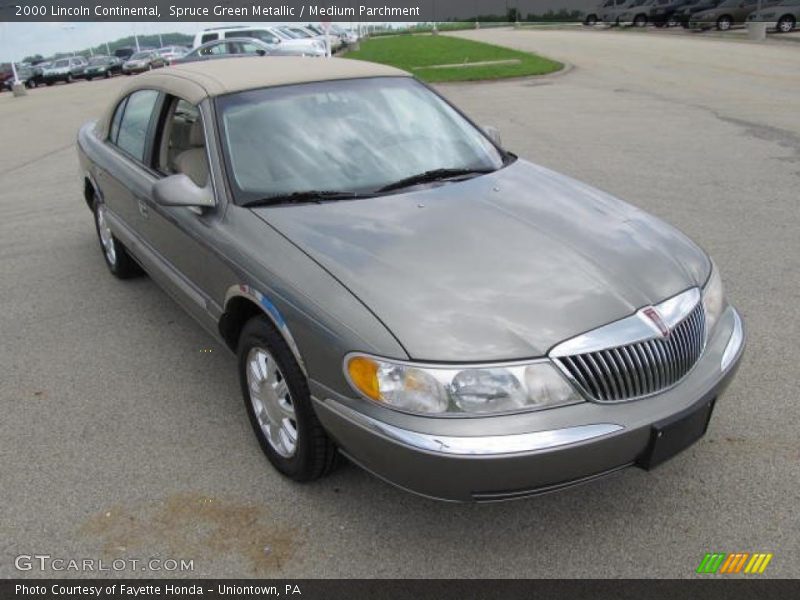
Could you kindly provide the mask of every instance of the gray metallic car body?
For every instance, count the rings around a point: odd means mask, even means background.
[[[94,122],[83,126],[77,139],[86,201],[90,208],[96,198],[107,206],[110,228],[148,273],[217,339],[235,352],[238,330],[248,317],[263,313],[278,327],[306,375],[317,415],[344,454],[368,470],[407,490],[439,499],[488,501],[520,497],[584,481],[633,464],[649,445],[652,424],[717,399],[735,371],[744,346],[742,323],[734,309],[728,306],[707,341],[700,360],[679,385],[641,401],[607,404],[588,402],[534,412],[477,417],[439,418],[403,413],[360,398],[347,381],[342,360],[353,351],[396,360],[429,363],[502,363],[547,358],[555,346],[598,327],[631,317],[639,309],[704,285],[712,268],[708,256],[680,232],[644,212],[591,187],[520,159],[493,173],[467,180],[369,199],[318,204],[248,208],[234,205],[226,181],[211,98],[200,102],[215,207],[204,211],[160,204],[153,199],[153,185],[162,177],[125,156],[99,136]],[[720,359],[733,352],[726,366]]]

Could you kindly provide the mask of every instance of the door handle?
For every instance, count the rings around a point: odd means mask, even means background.
[[[149,208],[145,200],[141,198],[138,198],[138,208],[140,213],[143,218],[149,218]]]

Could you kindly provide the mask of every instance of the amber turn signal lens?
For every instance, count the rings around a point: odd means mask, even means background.
[[[347,368],[351,381],[361,393],[374,400],[380,401],[380,392],[377,374],[378,368],[378,364],[369,358],[358,356],[350,359]]]

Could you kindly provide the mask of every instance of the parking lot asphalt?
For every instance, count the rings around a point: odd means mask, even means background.
[[[108,275],[80,189],[74,139],[79,124],[99,114],[126,78],[35,89],[22,99],[0,94],[3,143],[0,149],[0,331],[0,576],[76,576],[76,572],[17,572],[13,558],[21,554],[47,554],[59,558],[146,559],[152,557],[194,560],[192,576],[367,577],[692,577],[705,552],[771,552],[775,555],[764,576],[800,577],[800,471],[797,304],[800,299],[800,77],[797,47],[672,36],[625,35],[608,32],[481,30],[460,35],[542,53],[575,66],[564,76],[493,83],[452,85],[439,88],[478,122],[498,126],[509,150],[609,191],[679,226],[717,259],[730,297],[747,321],[749,345],[737,378],[717,406],[708,434],[700,443],[651,473],[630,469],[605,479],[556,494],[504,504],[464,505],[437,503],[397,490],[348,464],[312,485],[295,485],[273,472],[256,443],[243,409],[233,359],[147,278],[122,282]],[[156,576],[174,574],[125,569],[120,576]]]

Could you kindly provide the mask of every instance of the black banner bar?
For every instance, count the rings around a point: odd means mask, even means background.
[[[243,580],[86,580],[74,579],[52,580],[0,580],[0,598],[11,599],[67,600],[92,598],[102,600],[144,600],[170,598],[244,599],[295,598],[305,600],[350,600],[365,599],[386,600],[485,600],[546,599],[593,600],[599,598],[613,598],[617,600],[674,600],[678,598],[701,598],[705,600],[736,600],[740,599],[777,600],[800,597],[800,581],[711,576],[700,580],[386,580],[311,580],[307,579]]]
[[[262,22],[319,21],[393,22],[471,21],[484,17],[516,19],[531,14],[539,15],[552,10],[581,11],[597,5],[600,0],[317,0],[42,0],[0,0],[0,22],[88,22],[92,21],[149,22],[155,21],[172,22]]]

